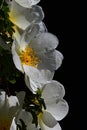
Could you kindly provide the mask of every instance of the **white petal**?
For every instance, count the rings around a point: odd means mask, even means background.
[[[55,127],[54,125],[54,127],[53,130],[61,130],[61,128],[58,122]],[[46,130],[48,130],[47,128]]]
[[[58,122],[57,123],[53,128],[50,128],[48,127],[42,122],[40,126],[41,126],[41,130],[61,130],[61,128]]]
[[[25,74],[25,82],[26,86],[30,89],[29,90],[35,94],[39,85],[37,85],[34,81],[29,78],[30,77]]]
[[[61,54],[59,51],[56,51],[56,69],[57,69],[61,66],[63,58],[62,52]]]
[[[10,11],[9,16],[10,16],[10,20],[16,25],[21,28],[24,29],[28,26],[30,25],[29,21],[25,18],[24,13],[26,9],[16,3],[15,0],[13,0]]]
[[[59,68],[62,62],[62,54],[60,55],[61,54],[57,52],[59,51],[53,50],[46,53],[40,52],[38,52],[39,59],[41,59],[41,63],[39,63],[38,68],[41,69],[45,69],[45,68],[51,71],[54,71]],[[58,56],[58,54],[59,54],[59,55]]]
[[[51,81],[53,79],[54,73],[55,72],[52,72],[46,69],[41,69],[43,70],[40,70],[42,76],[45,82],[46,81]]]
[[[29,79],[30,78],[33,80],[39,80],[41,76],[41,75],[40,71],[36,68],[26,65],[23,65],[24,71],[25,72],[28,77],[29,75]]]
[[[36,68],[25,65],[23,65],[24,70],[25,72],[29,77],[30,78],[35,81],[43,83],[52,79],[50,78],[53,78],[53,73],[52,73],[48,70],[39,70]]]
[[[29,76],[27,76],[26,72],[24,76],[26,76],[24,78],[26,86],[30,89],[31,89],[30,82],[30,80]],[[31,91],[32,91],[33,90],[31,90]]]
[[[22,35],[21,38],[21,45],[20,43],[21,48],[25,47],[25,45],[27,45],[31,42],[31,38],[32,39],[38,34],[39,30],[39,25],[37,24],[31,24],[30,26],[26,28],[26,29]]]
[[[52,34],[48,33],[41,33],[39,36],[32,40],[32,46],[31,44],[32,48],[35,48],[33,49],[37,51],[35,52],[44,52],[45,53],[55,49],[58,45],[58,41],[57,37]]]
[[[17,130],[17,126],[15,122],[15,118],[13,118],[12,123],[10,129],[11,130]]]
[[[26,15],[26,17],[29,21],[30,19],[30,22],[35,23],[39,23],[43,20],[44,16],[44,14],[43,10],[41,6],[34,5],[30,10],[26,11],[26,13],[31,13],[29,15],[29,19]]]
[[[24,102],[25,92],[23,91],[19,91],[21,92],[18,92],[16,96],[17,96],[20,106],[21,107],[22,107]]]
[[[39,32],[40,30],[40,33],[47,32],[47,29],[45,24],[41,21],[39,24],[40,28]]]
[[[31,7],[31,6],[36,4],[40,2],[40,0],[15,0],[18,4],[22,6],[27,8]]]
[[[62,98],[63,98],[63,97],[65,94],[65,90],[62,84],[56,81],[53,80],[51,81],[44,86],[42,90],[42,98],[44,98],[45,102],[48,103],[51,101],[51,103],[54,102],[56,102]]]
[[[47,110],[54,116],[57,121],[58,119],[58,121],[63,119],[67,114],[69,109],[67,102],[64,100],[62,99],[57,102],[54,102],[54,103],[50,101],[50,103],[48,104],[46,104]]]
[[[21,71],[23,74],[23,70],[21,62],[19,57],[16,51],[16,49],[15,40],[12,45],[12,54],[14,63],[17,69]]]
[[[42,8],[38,6],[34,6],[31,8],[25,8],[19,5],[14,1],[13,0],[9,15],[10,16],[10,20],[16,25],[20,28],[24,30],[32,23],[34,23],[39,22],[43,19],[44,15]]]
[[[44,111],[42,115],[42,120],[44,123],[46,125],[51,128],[53,128],[57,123],[56,119],[48,112],[46,111]]]
[[[17,97],[15,96],[12,96],[8,97],[8,99],[9,107],[13,107],[18,106],[19,102]]]
[[[38,130],[38,128],[36,128],[35,124],[29,123],[28,122],[27,129],[28,130]]]
[[[33,118],[31,114],[31,113],[28,112],[24,110],[22,110],[16,118],[16,121],[19,125],[20,123],[20,119],[22,119],[24,121],[25,125],[28,125],[28,123],[32,123]]]
[[[19,108],[19,102],[16,96],[10,96],[9,98],[8,96],[9,109],[9,115],[12,119],[14,117]]]
[[[24,70],[26,75],[27,75],[25,79],[26,84],[28,85],[28,82],[30,86],[31,84],[31,88],[35,90],[35,87],[37,89],[38,88],[42,88],[43,86],[43,85],[47,83],[47,81],[51,80],[53,77],[54,73],[49,71],[50,70],[39,70],[36,68],[31,67],[26,65],[23,65]]]

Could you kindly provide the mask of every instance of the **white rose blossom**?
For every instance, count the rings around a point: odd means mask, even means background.
[[[32,92],[35,92],[37,90],[37,86],[39,88],[41,88],[42,84],[45,84],[47,81],[52,80],[52,79],[54,75],[54,71],[59,68],[62,62],[63,56],[59,51],[55,50],[58,45],[58,41],[57,37],[50,33],[46,32],[41,32],[41,30],[38,24],[33,24],[35,25],[28,26],[30,27],[26,29],[22,35],[23,36],[17,35],[17,36],[14,41],[12,46],[12,50],[13,60],[16,67],[19,70],[23,73],[25,73],[25,80],[26,84]]]
[[[10,128],[12,121],[15,115],[16,117],[17,113],[17,111],[18,113],[20,109],[23,101],[24,96],[24,92],[19,92],[18,97],[18,98],[15,96],[8,96],[5,91],[0,90],[0,130],[5,130],[3,129],[8,130],[15,130],[15,126]],[[21,95],[21,99],[20,101],[20,97]]]
[[[17,2],[16,4],[15,0],[12,0],[11,4],[10,5],[10,10],[9,15],[10,19],[13,23],[15,25],[23,30],[24,30],[32,23],[37,23],[41,22],[44,17],[44,15],[43,11],[41,7],[37,5],[35,5],[30,8],[26,8],[22,6],[20,6]]]
[[[37,129],[41,128],[41,130],[61,130],[61,127],[59,123],[57,122],[61,120],[67,115],[69,108],[67,103],[63,98],[65,94],[65,90],[63,86],[63,85],[56,81],[52,80],[52,81],[48,83],[43,87],[42,92],[42,97],[40,98],[43,98],[45,102],[46,107],[46,111],[43,107],[42,110],[42,112],[38,112],[37,119],[38,117],[38,125],[36,128],[34,124],[32,124],[32,120],[33,120],[31,113],[25,111],[21,111],[19,115],[16,120],[19,124],[21,124],[19,119],[22,119],[27,127],[27,130],[39,130]],[[36,104],[37,103],[39,102],[35,100]]]
[[[61,130],[61,128],[58,122],[59,121],[61,120],[67,115],[68,111],[69,108],[67,103],[63,98],[65,94],[65,90],[63,86],[63,85],[58,82],[53,80],[53,81],[50,82],[46,84],[43,88],[42,93],[42,97],[44,100],[46,104],[46,110],[43,110],[43,113],[40,113],[38,117],[40,118],[38,118],[39,120],[39,124],[41,128],[41,130]]]

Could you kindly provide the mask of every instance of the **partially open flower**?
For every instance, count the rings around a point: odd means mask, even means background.
[[[41,130],[61,130],[61,128],[58,122],[56,122],[61,120],[67,115],[68,111],[68,105],[67,103],[63,98],[65,94],[65,91],[63,85],[56,81],[51,81],[51,82],[45,85],[42,91],[42,97],[44,100],[46,104],[46,110],[43,110],[43,112],[39,114],[38,118],[40,127],[41,127]]]
[[[61,130],[61,127],[59,123],[57,122],[61,120],[67,115],[68,111],[69,108],[67,103],[63,98],[65,94],[65,90],[63,86],[63,85],[56,81],[53,80],[51,81],[45,85],[44,86],[42,90],[41,91],[42,94],[41,99],[43,99],[46,107],[46,109],[40,104],[38,103],[42,103],[38,101],[38,99],[33,100],[33,104],[34,103],[39,107],[38,112],[36,108],[35,111],[37,118],[37,127],[36,128],[34,123],[36,123],[36,122],[33,122],[33,125],[32,122],[34,117],[36,120],[36,117],[34,116],[32,117],[31,113],[27,112],[28,111],[22,110],[19,114],[17,118],[15,118],[15,119],[17,123],[17,124],[21,125],[21,120],[19,119],[23,119],[22,120],[26,126],[27,130],[36,130],[40,128],[42,129],[40,130]],[[33,111],[34,113],[34,108]]]
[[[47,81],[52,80],[54,73],[55,70],[59,68],[62,62],[63,57],[61,53],[54,48],[56,48],[58,44],[58,40],[57,37],[50,33],[46,32],[39,32],[40,29],[38,24],[36,24],[29,26],[19,38],[17,35],[17,37],[13,43],[12,47],[12,51],[13,59],[15,65],[17,69],[21,71],[23,73],[25,73],[25,80],[26,84],[30,89],[30,90],[34,92],[37,90],[37,86],[39,89],[42,85],[40,84],[45,84]]]
[[[41,7],[36,5],[33,5],[32,8],[26,8],[20,5],[16,2],[14,1],[16,0],[12,0],[10,7],[10,10],[9,15],[10,19],[14,24],[15,25],[24,30],[32,23],[38,23],[43,20],[44,15],[43,11]],[[21,0],[20,2],[22,2]],[[25,3],[25,0],[24,1]]]

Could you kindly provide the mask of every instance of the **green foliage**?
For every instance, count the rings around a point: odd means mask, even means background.
[[[1,1],[0,4],[0,36],[4,41],[6,43],[12,43],[13,39],[12,41],[12,35],[14,31],[13,27],[13,23],[10,21],[9,16],[9,9],[8,4],[4,1],[6,0],[0,0]]]
[[[33,93],[29,94],[27,92],[26,94],[23,107],[24,109],[32,114],[33,118],[33,124],[34,122],[37,128],[38,125],[38,116],[41,112],[42,114],[42,109],[46,109],[46,106],[43,98],[41,98],[41,92],[39,88],[36,94],[31,94]]]
[[[13,27],[13,23],[10,21],[9,16],[9,7],[5,0],[0,0],[0,78],[5,80],[6,81],[11,82],[9,83],[14,84],[16,81],[16,77],[20,76],[20,72],[18,71],[14,65],[12,58],[11,49],[11,45],[13,41],[12,36],[14,31]]]
[[[9,51],[5,50],[1,47],[0,48],[0,77],[1,77],[13,84],[16,82],[16,77],[19,77],[21,74],[16,68],[14,65],[12,57],[12,55]]]

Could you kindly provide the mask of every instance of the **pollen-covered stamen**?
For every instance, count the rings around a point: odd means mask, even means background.
[[[28,65],[33,67],[37,67],[40,60],[39,59],[39,58],[33,49],[29,47],[27,47],[23,50],[21,50],[19,54],[22,64]]]
[[[0,130],[10,130],[11,122],[11,120],[7,119],[1,120],[0,118]]]

